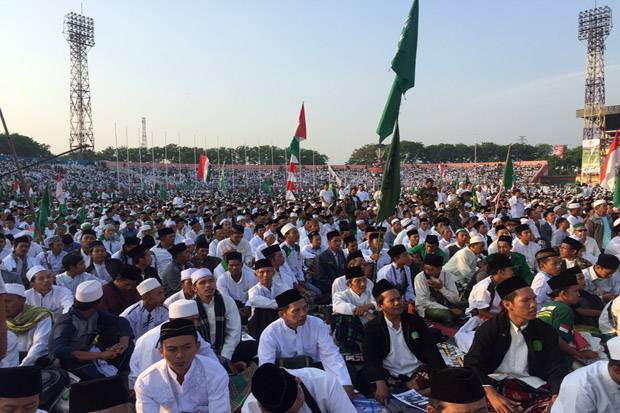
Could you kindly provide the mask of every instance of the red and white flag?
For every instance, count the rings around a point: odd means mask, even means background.
[[[200,157],[200,162],[198,168],[198,179],[203,182],[206,182],[210,177],[210,162],[208,158],[205,154],[201,154]]]
[[[618,150],[619,142],[618,131],[616,134],[612,142],[607,156],[605,159],[601,172],[600,183],[601,187],[605,188],[611,191],[615,189],[617,175],[617,171],[620,160],[620,154]]]
[[[290,159],[288,171],[286,198],[288,200],[295,200],[294,191],[297,191],[297,182],[298,166],[301,162],[300,154],[300,142],[306,139],[307,137],[304,103],[302,106],[300,111],[298,125],[294,136],[292,139],[289,150],[290,154]]]
[[[444,177],[445,175],[445,166],[444,164],[440,162],[438,166],[439,173],[440,177]]]
[[[60,173],[57,175],[57,179],[55,197],[59,203],[63,203],[64,195],[62,187],[62,176]]]
[[[20,194],[20,187],[18,178],[16,177],[13,184],[12,189],[16,194]]]

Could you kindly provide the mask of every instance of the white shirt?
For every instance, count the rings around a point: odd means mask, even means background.
[[[520,253],[524,255],[526,259],[528,266],[533,270],[538,270],[538,266],[537,261],[535,257],[536,253],[541,249],[540,245],[535,242],[531,241],[526,246],[520,239],[515,239],[513,242],[513,246],[512,251]]]
[[[264,243],[264,240],[257,235],[254,235],[250,241],[249,242],[250,247],[253,255],[255,253],[258,246]]]
[[[452,274],[454,278],[455,283],[461,285],[466,285],[471,279],[477,270],[477,266],[478,256],[467,247],[456,252],[443,267],[443,270]]]
[[[17,347],[17,339],[14,333],[9,330],[7,332],[7,350],[4,358],[0,360],[0,368],[19,367],[19,353]]]
[[[335,279],[332,284],[332,296],[339,292],[344,291],[348,288],[346,282],[346,276],[340,276]],[[368,292],[372,295],[372,289],[374,285],[374,283],[369,279],[367,280],[367,284],[366,291]]]
[[[501,380],[507,377],[516,378],[535,388],[539,388],[547,382],[535,376],[530,376],[528,369],[528,349],[522,331],[527,325],[520,327],[515,326],[510,320],[510,329],[511,341],[510,346],[501,363],[493,374],[488,375],[497,380]]]
[[[93,264],[92,275],[96,276],[103,283],[107,283],[112,281],[112,278],[108,272],[104,262],[100,264],[94,263]]]
[[[27,352],[26,356],[19,365],[24,366],[34,365],[39,358],[48,354],[48,347],[50,339],[50,335],[52,330],[52,321],[51,317],[46,317],[46,318],[38,322],[37,325],[26,333],[22,334],[15,334],[17,339],[17,352]]]
[[[601,295],[609,293],[620,294],[620,275],[617,270],[608,279],[600,278],[595,274],[594,266],[591,266],[582,271],[585,277],[585,290],[596,295]]]
[[[168,297],[163,304],[167,307],[169,307],[172,303],[181,299],[190,299],[193,297],[187,298],[185,297],[184,292],[181,288],[181,290]]]
[[[268,288],[259,283],[258,283],[249,290],[248,295],[247,305],[252,307],[252,315],[254,312],[254,308],[277,309],[277,305],[275,297],[286,290],[279,285],[272,283],[271,289]]]
[[[599,317],[599,330],[604,334],[615,335],[619,335],[620,331],[620,296],[606,304]],[[610,317],[610,311],[612,320]]]
[[[227,412],[231,411],[228,385],[229,381],[227,373],[219,363],[210,358],[196,354],[189,369],[185,375],[182,386],[177,382],[176,375],[168,366],[166,360],[161,360],[146,369],[138,378],[135,383],[136,401],[136,411],[143,413],[150,413],[209,412],[214,413]]]
[[[70,290],[64,287],[56,285],[52,285],[52,290],[44,296],[32,288],[25,291],[26,299],[26,304],[39,307],[45,307],[53,313],[56,314],[62,314],[67,313],[73,304],[74,298]]]
[[[388,329],[390,340],[390,350],[387,356],[383,361],[383,366],[392,376],[397,377],[400,375],[410,376],[422,364],[410,350],[407,345],[403,336],[402,327],[402,323],[399,329],[395,329],[392,323],[386,317],[385,319]]]
[[[387,279],[391,283],[400,289],[406,279],[407,284],[406,291],[403,298],[407,300],[415,301],[415,294],[413,290],[413,284],[409,267],[405,266],[399,270],[394,263],[393,263],[378,270],[376,280],[379,281],[382,279]]]
[[[417,274],[414,280],[415,295],[416,295],[415,307],[420,316],[424,318],[426,309],[449,309],[433,299],[427,280],[425,273],[422,271]],[[439,292],[445,299],[451,303],[457,303],[459,300],[459,294],[453,276],[449,273],[443,270],[442,270],[438,278],[442,283],[443,285]]]
[[[537,273],[532,282],[531,287],[536,295],[537,306],[537,310],[540,310],[544,304],[552,300],[548,295],[552,291],[547,282],[551,277],[550,275],[541,271]]]
[[[231,297],[221,294],[225,307],[225,327],[223,343],[221,354],[223,357],[230,360],[237,346],[241,340],[241,321],[239,312],[235,302]],[[206,312],[209,325],[210,338],[209,342],[214,344],[216,337],[216,328],[215,303],[215,299],[212,299],[209,305],[203,302],[202,304]]]
[[[89,273],[85,272],[74,277],[69,276],[66,272],[56,275],[56,285],[64,287],[70,290],[74,296],[78,285],[84,281],[95,280],[102,282],[99,278]]]
[[[290,374],[301,379],[305,386],[316,402],[320,410],[327,413],[331,412],[336,413],[356,413],[357,411],[349,399],[343,388],[338,384],[336,378],[322,370],[314,368],[304,368],[300,369],[286,369]],[[241,413],[262,413],[257,401],[251,393],[246,400],[241,410]],[[298,413],[312,413],[305,402]]]
[[[150,312],[144,307],[144,302],[141,300],[126,308],[119,316],[127,319],[133,331],[135,341],[145,333],[155,326],[168,321],[168,308],[164,306],[159,306],[155,308]]]
[[[509,200],[509,204],[511,208],[510,211],[510,216],[513,218],[518,218],[522,217],[525,213],[524,211],[525,207],[523,200],[520,198],[515,197],[517,196],[512,196]]]
[[[356,307],[369,304],[373,304],[376,309],[377,306],[375,300],[368,288],[360,295],[356,294],[351,288],[347,288],[343,291],[337,292],[332,298],[333,303],[332,308],[334,314],[352,315]],[[360,316],[361,323],[365,324],[369,321],[365,314],[364,316]]]
[[[281,318],[273,322],[265,328],[261,335],[258,348],[259,365],[267,363],[275,363],[276,359],[300,356],[308,356],[315,362],[321,362],[325,370],[334,376],[342,386],[352,384],[344,359],[330,334],[329,329],[321,319],[308,315],[305,323],[296,330],[289,328]]]
[[[43,266],[56,273],[60,273],[63,268],[62,264],[62,260],[67,253],[66,251],[61,251],[60,255],[55,255],[50,251],[46,251],[38,254],[36,257],[37,264]]]
[[[245,265],[242,266],[241,277],[238,282],[233,279],[229,271],[227,271],[221,276],[217,278],[216,286],[219,292],[228,296],[235,300],[245,304],[248,300],[248,292],[253,286],[257,284],[258,280],[253,270]]]
[[[620,409],[620,385],[613,380],[609,374],[608,369],[609,362],[605,360],[601,360],[587,366],[579,368],[568,375],[563,379],[557,399],[552,407],[551,413],[571,413],[575,412],[584,413],[617,413]]]
[[[475,284],[468,298],[468,307],[465,313],[471,313],[472,310],[477,309],[490,309],[489,311],[496,314],[500,312],[500,306],[501,300],[499,294],[496,293],[491,304],[491,295],[488,289],[491,282],[491,277],[487,277]]]
[[[235,244],[228,238],[221,240],[217,245],[216,256],[223,259],[225,253],[229,251],[236,251],[242,254],[242,259],[246,265],[251,265],[252,259],[253,257],[252,250],[249,243],[246,239],[241,239],[239,244]]]
[[[134,389],[134,384],[138,376],[150,366],[162,359],[159,349],[158,341],[160,337],[161,323],[148,331],[135,341],[135,347],[130,360],[130,371],[128,379],[130,389]],[[198,339],[200,346],[198,354],[212,359],[217,362],[218,359],[208,342],[204,340],[200,334],[198,334]]]
[[[161,271],[165,270],[170,263],[172,262],[173,258],[171,254],[169,253],[167,249],[161,248],[158,244],[149,250],[154,254],[155,264],[158,270]]]

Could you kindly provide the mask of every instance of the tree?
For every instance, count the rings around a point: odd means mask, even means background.
[[[15,146],[17,157],[48,157],[52,155],[50,151],[50,145],[39,143],[30,137],[14,133],[11,136]],[[0,154],[12,155],[8,142],[8,140],[5,134],[0,134]]]
[[[374,144],[368,144],[356,149],[355,149],[349,158],[346,164],[364,164],[368,165],[377,162],[377,151],[381,146],[383,153],[387,150],[384,145]],[[404,140],[401,144],[405,144]]]

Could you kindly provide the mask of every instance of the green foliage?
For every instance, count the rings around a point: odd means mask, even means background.
[[[565,150],[563,159],[554,156],[548,157],[549,165],[549,175],[573,175],[581,167],[582,151],[582,147],[580,146],[573,148],[568,148]]]
[[[52,156],[49,145],[39,143],[30,137],[13,133],[11,136],[15,145],[16,152],[18,157],[47,157]],[[5,134],[0,134],[0,154],[11,155],[11,153],[7,138]]]
[[[290,156],[287,147],[285,159],[285,149],[272,146],[262,145],[260,146],[241,146],[234,148],[227,148],[223,147],[217,148],[209,148],[204,151],[212,164],[222,163],[231,164],[244,164],[246,155],[248,164],[271,164],[273,150],[273,164],[282,165],[288,164]],[[126,147],[119,147],[118,160],[125,161],[139,162],[141,156],[142,162],[153,162],[153,152],[150,147],[146,151],[135,148],[130,148],[128,153]],[[174,144],[170,144],[165,147],[154,147],[155,162],[160,162],[166,158],[173,163],[179,163],[179,147]],[[325,165],[329,157],[316,151],[305,149],[302,144],[301,155],[301,161],[303,165],[312,165],[312,156],[314,152],[314,162],[318,165]],[[181,146],[180,151],[181,163],[194,163],[194,153],[198,157],[203,151],[199,148],[194,152],[194,148]],[[115,148],[108,147],[97,153],[97,160],[116,160]]]

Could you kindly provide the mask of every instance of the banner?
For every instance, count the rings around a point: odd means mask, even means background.
[[[582,168],[581,173],[585,175],[599,175],[601,166],[600,155],[600,139],[592,139],[590,140],[583,140],[582,145],[583,149],[582,156]]]

